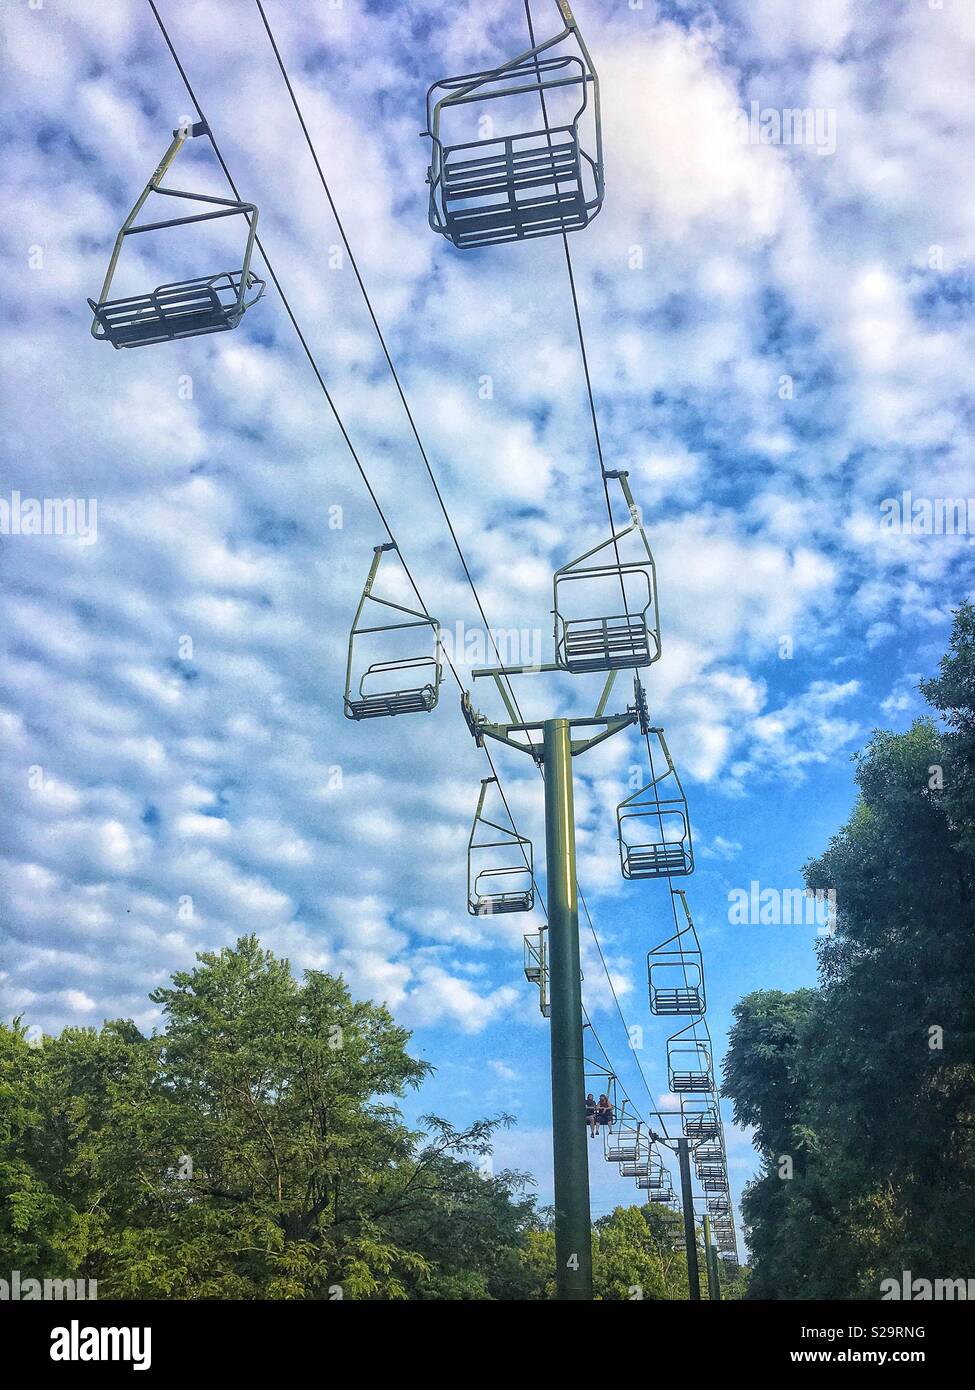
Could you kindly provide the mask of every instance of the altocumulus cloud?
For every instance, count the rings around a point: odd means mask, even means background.
[[[355,991],[386,999],[406,1023],[470,1034],[532,1021],[520,977],[520,924],[474,921],[465,914],[464,842],[482,765],[449,696],[435,715],[362,730],[340,715],[345,636],[372,549],[383,537],[278,303],[270,295],[236,334],[118,355],[91,342],[83,300],[99,286],[112,236],[187,102],[144,4],[63,2],[6,14],[10,74],[4,100],[9,402],[3,495],[98,498],[98,539],[4,536],[0,718],[5,796],[3,1004],[48,1028],[122,1013],[152,1025],[145,994],[173,969],[249,930],[302,966],[342,969]],[[666,724],[702,820],[729,791],[747,798],[772,767],[797,780],[844,752],[875,714],[854,675],[829,676],[836,653],[932,636],[965,586],[970,552],[963,538],[885,538],[873,523],[883,496],[971,491],[970,322],[948,309],[975,256],[966,167],[973,136],[971,6],[823,4],[814,18],[789,0],[604,8],[578,1],[605,88],[609,196],[599,220],[572,244],[609,461],[630,470],[659,561],[666,656],[650,683],[654,717]],[[492,624],[546,626],[551,569],[601,538],[598,486],[559,244],[545,241],[465,259],[438,243],[425,227],[423,147],[416,137],[427,82],[524,46],[519,4],[502,7],[481,32],[477,7],[412,3],[269,8]],[[260,204],[262,230],[427,600],[447,624],[478,621],[349,272],[326,269],[336,236],[253,13],[202,0],[166,16],[245,195]],[[580,770],[580,867],[595,909],[619,893],[609,824],[634,751],[609,745]],[[776,99],[836,111],[836,154],[742,143],[734,113]],[[614,915],[606,955],[621,999],[637,991],[645,942]],[[515,813],[538,842],[540,791],[526,759],[504,766]],[[130,266],[138,285],[175,279],[183,268],[173,250],[147,237]],[[190,149],[178,181],[224,192],[207,151]],[[614,1006],[596,959],[586,959],[587,1003],[598,1015]],[[714,838],[712,853],[726,858],[742,837]],[[798,659],[778,659],[787,634]]]

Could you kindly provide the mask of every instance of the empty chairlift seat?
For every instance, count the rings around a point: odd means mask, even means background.
[[[666,1185],[655,1189],[651,1189],[648,1193],[648,1200],[652,1203],[659,1204],[672,1205],[676,1200],[676,1195],[669,1178]],[[638,1186],[643,1185],[638,1181]]]
[[[671,1176],[664,1167],[662,1161],[655,1153],[651,1156],[647,1174],[637,1178],[636,1183],[638,1189],[646,1191],[651,1202],[668,1204],[674,1202],[675,1196]]]
[[[565,25],[559,33],[524,52],[493,68],[442,79],[428,89],[425,135],[431,139],[429,218],[431,227],[462,250],[582,229],[595,216],[604,200],[598,79],[567,0],[556,0]]]
[[[647,734],[650,781],[622,801],[617,809],[618,836],[622,877],[628,880],[686,876],[694,871],[693,849],[686,798],[662,729],[654,729]]]
[[[349,639],[344,706],[345,717],[358,721],[380,717],[432,711],[437,706],[442,676],[442,659],[439,623],[427,613],[375,595],[373,589],[383,555],[398,549],[392,542],[375,547],[373,560],[356,613]],[[368,662],[356,681],[360,655],[367,645],[376,643],[388,649],[405,646],[405,651]],[[373,623],[364,620],[371,604],[399,615],[393,622]],[[419,632],[426,632],[430,649],[426,654],[415,654]]]
[[[624,1162],[620,1164],[620,1176],[636,1178],[649,1176],[649,1159],[644,1159],[631,1162]]]
[[[724,1163],[725,1159],[724,1149],[719,1144],[702,1144],[694,1149],[695,1164],[705,1164],[717,1162]]]
[[[671,1182],[659,1158],[654,1155],[647,1165],[646,1173],[639,1175],[644,1179],[639,1185],[645,1190],[661,1190]]]
[[[671,1092],[677,1095],[710,1092],[714,1090],[714,1080],[710,1040],[693,1034],[693,1023],[667,1040],[668,1079]]]
[[[660,636],[657,609],[655,564],[642,520],[623,471],[605,473],[606,479],[619,481],[629,513],[629,524],[616,530],[609,537],[555,571],[553,593],[556,663],[572,674],[641,668],[650,665],[660,657]]]
[[[719,1138],[722,1128],[715,1098],[685,1093],[680,1098],[683,1133],[691,1141],[705,1141]]]
[[[674,897],[681,904],[686,924],[647,954],[650,1013],[657,1016],[679,1016],[702,1017],[706,1011],[706,998],[703,969],[703,956],[683,891],[675,890]]]
[[[484,815],[485,799],[489,787],[497,787],[497,780],[494,776],[482,779],[479,797],[469,840],[468,857],[468,911],[477,916],[531,911],[534,905],[533,851],[531,841],[517,833],[513,826],[509,828]],[[503,814],[508,814],[502,802]]]
[[[639,1137],[635,1131],[617,1131],[609,1136],[605,1149],[605,1157],[609,1162],[620,1163],[635,1163],[639,1152]]]
[[[696,1163],[695,1166],[698,1178],[702,1180],[721,1177],[725,1174],[725,1165],[723,1160],[716,1163]]]
[[[624,1100],[617,1113],[618,1117],[613,1125],[604,1130],[604,1154],[607,1161],[619,1164],[641,1162],[644,1156],[645,1148],[642,1132],[642,1124],[632,1111],[628,1101]]]
[[[96,339],[108,341],[118,350],[235,329],[244,314],[262,295],[266,284],[250,270],[259,210],[253,204],[159,186],[161,181],[187,139],[208,133],[205,125],[199,124],[175,130],[170,146],[117,235],[110,262],[98,301],[87,300],[93,312],[92,333]],[[169,230],[232,216],[244,216],[248,226],[241,267],[161,285],[146,293],[113,298],[109,297],[124,240],[135,234]],[[151,193],[209,204],[215,210],[136,225],[135,220]]]

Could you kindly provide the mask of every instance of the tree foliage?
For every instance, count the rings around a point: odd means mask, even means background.
[[[689,1295],[682,1215],[664,1206],[646,1204],[640,1206],[618,1207],[610,1214],[596,1219],[593,1225],[593,1296],[601,1301],[686,1300]],[[541,1284],[541,1296],[551,1299],[555,1297],[555,1237],[550,1217],[540,1228],[530,1233],[525,1258]],[[706,1275],[702,1248],[699,1253],[702,1289],[706,1298]],[[736,1296],[730,1280],[725,1287],[725,1296]]]
[[[879,1280],[909,1271],[926,1279],[965,1276],[975,1264],[975,718],[975,609],[967,605],[960,610],[939,675],[921,687],[940,719],[919,718],[906,733],[877,732],[856,761],[857,802],[848,822],[804,872],[808,888],[835,890],[839,925],[820,947],[820,988],[787,994],[767,991],[746,997],[737,1007],[723,1086],[741,1123],[753,1125],[764,1171],[745,1193],[744,1212],[753,1262],[751,1297],[879,1297]]]
[[[499,1298],[533,1296],[540,1284],[523,1254],[536,1217],[521,1173],[477,1171],[471,1160],[487,1165],[497,1121],[479,1121],[463,1132],[431,1116],[423,1132],[408,1129],[395,1101],[420,1084],[431,1068],[408,1054],[409,1036],[381,1006],[353,1001],[342,980],[316,971],[297,981],[287,965],[246,936],[234,948],[199,956],[197,966],[152,995],[165,1019],[160,1033],[146,1038],[129,1022],[106,1023],[101,1030],[71,1028],[32,1047],[20,1022],[0,1027],[0,1249],[5,1264],[25,1277],[98,1279],[100,1297],[286,1299]]]

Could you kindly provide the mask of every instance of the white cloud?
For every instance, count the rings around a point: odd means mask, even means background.
[[[98,497],[97,545],[3,536],[1,769],[6,794],[4,1008],[28,1007],[45,1026],[122,1014],[152,1025],[146,994],[173,970],[251,930],[301,968],[340,969],[355,993],[386,1000],[405,1022],[495,1044],[492,1029],[544,1028],[521,974],[521,933],[540,919],[469,917],[463,854],[484,757],[471,745],[449,680],[435,715],[352,726],[340,713],[347,631],[381,527],[276,297],[270,292],[236,333],[118,354],[88,337],[84,297],[98,289],[114,230],[161,153],[186,100],[145,6],[65,3],[8,14],[10,152],[1,178],[10,227],[7,482],[29,495]],[[969,546],[879,534],[878,500],[909,487],[919,495],[974,495],[970,315],[953,308],[975,254],[970,164],[972,8],[730,1],[661,19],[655,8],[589,7],[583,21],[603,82],[608,187],[600,219],[570,242],[607,463],[629,469],[657,557],[664,653],[646,683],[685,780],[708,872],[754,848],[723,801],[837,766],[874,716],[858,682],[821,679],[836,663],[939,637],[968,577]],[[552,569],[608,533],[560,245],[546,240],[471,256],[452,253],[427,230],[417,94],[439,72],[472,70],[523,39],[520,14],[483,21],[468,5],[439,14],[417,58],[414,6],[278,7],[273,20],[491,624],[550,633]],[[261,205],[261,229],[421,591],[446,623],[481,624],[349,269],[328,268],[337,232],[257,26],[229,26],[217,0],[200,0],[179,16],[177,36],[243,191]],[[620,880],[612,827],[635,747],[621,738],[579,761],[579,864],[617,995],[635,1019],[644,1013],[644,943]],[[826,105],[837,114],[836,155],[741,143],[733,117],[753,96],[765,105]],[[520,824],[542,845],[540,780],[527,759],[505,754],[502,773]],[[520,684],[525,710],[595,708],[585,681]],[[152,286],[184,272],[176,249],[146,236],[125,271]],[[613,996],[584,927],[586,1007],[616,1020]],[[177,181],[223,191],[212,156],[195,141]],[[908,693],[890,680],[882,711],[902,718]],[[27,270],[24,248],[37,245],[44,269]],[[485,709],[503,717],[491,690],[478,683]]]

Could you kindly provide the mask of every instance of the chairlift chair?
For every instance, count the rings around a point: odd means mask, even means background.
[[[652,1155],[648,1161],[647,1172],[641,1175],[645,1181],[645,1188],[652,1191],[661,1190],[671,1181],[667,1172],[658,1156]]]
[[[604,1155],[609,1162],[618,1163],[633,1163],[639,1160],[642,1144],[642,1122],[628,1114],[630,1110],[629,1102],[625,1098],[617,1113],[618,1117],[616,1123],[604,1132]]]
[[[713,1092],[714,1084],[710,1040],[699,1039],[692,1031],[692,1024],[672,1036],[667,1042],[667,1056],[670,1091],[676,1094]]]
[[[565,26],[559,33],[524,52],[493,68],[443,79],[430,86],[426,102],[427,129],[421,133],[431,139],[429,218],[431,227],[462,250],[582,229],[595,217],[603,201],[603,169],[598,77],[567,0],[556,0]],[[499,102],[479,120],[476,139],[459,139],[460,108]],[[549,106],[577,96],[580,104],[551,122]],[[530,129],[496,133],[496,123],[518,126],[524,120],[531,121]],[[448,125],[458,132],[451,138],[445,133]],[[534,95],[538,96],[538,115],[534,112]]]
[[[258,207],[249,203],[160,186],[162,180],[187,139],[210,133],[204,122],[175,129],[170,146],[119,231],[98,300],[87,299],[93,313],[91,332],[96,339],[109,341],[117,350],[233,329],[263,293],[267,283],[250,271],[258,218]],[[198,223],[231,216],[243,216],[249,224],[241,268],[161,285],[148,293],[111,299],[109,294],[125,238],[136,234]],[[151,193],[209,204],[216,210],[136,225],[135,220]]]
[[[611,1116],[609,1129],[616,1125],[618,1112],[618,1082],[615,1074],[600,1063],[584,1058],[584,1088],[587,1093],[591,1092],[594,1096],[605,1095],[609,1101]]]
[[[716,1218],[725,1215],[730,1212],[730,1203],[728,1198],[724,1197],[710,1197],[707,1202],[707,1208],[709,1215]]]
[[[694,862],[687,801],[663,731],[657,728],[647,735],[651,775],[649,782],[626,798],[617,808],[618,835],[622,876],[625,880],[667,878],[685,876],[693,872]],[[657,742],[663,766],[655,767],[652,739]],[[660,1002],[665,1005],[669,1001],[665,994]],[[671,1007],[671,1012],[684,1012]]]
[[[716,1099],[684,1093],[680,1098],[683,1133],[689,1139],[700,1141],[718,1138],[722,1132]]]
[[[707,1163],[724,1162],[726,1156],[723,1147],[719,1145],[708,1144],[698,1146],[694,1151],[695,1163],[703,1164]]]
[[[650,665],[660,657],[660,633],[657,606],[655,564],[639,511],[635,503],[624,471],[604,473],[606,478],[619,481],[629,511],[630,523],[555,572],[553,588],[556,663],[564,670],[573,674],[638,668]],[[637,533],[641,552],[638,559],[623,561],[619,555],[619,542],[632,533]],[[589,608],[598,604],[612,611],[576,615],[576,607]],[[612,559],[603,555],[611,546]]]
[[[477,916],[530,911],[535,904],[532,842],[516,832],[485,817],[483,813],[486,793],[491,784],[497,785],[497,777],[483,778],[468,847],[468,912]]]
[[[437,706],[442,675],[442,666],[439,622],[424,611],[417,611],[373,594],[373,588],[383,555],[398,548],[394,542],[374,547],[374,556],[356,613],[349,639],[344,708],[346,717],[357,721],[384,716],[431,711]],[[353,669],[357,647],[364,637],[405,631],[418,628],[427,629],[432,633],[434,654],[374,661],[364,671],[355,687]],[[367,602],[380,605],[406,617],[397,621],[366,626],[362,621]],[[375,689],[376,682],[383,684],[387,688]]]
[[[703,955],[683,892],[675,889],[675,895],[681,903],[687,924],[650,951],[647,956],[648,970],[649,1005],[651,1014],[659,1016],[681,1016],[702,1017],[706,1011],[706,998],[703,969]]]
[[[637,1187],[648,1192],[650,1201],[672,1201],[674,1197],[671,1177],[659,1156],[655,1153],[650,1156],[647,1173],[637,1178]]]
[[[639,1152],[639,1137],[636,1131],[619,1131],[608,1138],[605,1150],[605,1156],[608,1161],[613,1163],[634,1162]]]
[[[649,1175],[649,1158],[642,1160],[638,1160],[634,1162],[625,1162],[620,1164],[620,1172],[621,1176],[634,1178],[641,1177],[645,1177]]]
[[[695,1168],[698,1178],[703,1181],[704,1179],[720,1177],[725,1175],[725,1166],[724,1162],[718,1162],[714,1163],[696,1163]]]
[[[668,1182],[667,1186],[656,1189],[651,1189],[648,1193],[648,1200],[652,1203],[671,1205],[676,1201],[676,1195],[674,1189]]]

